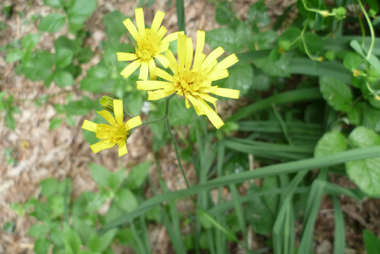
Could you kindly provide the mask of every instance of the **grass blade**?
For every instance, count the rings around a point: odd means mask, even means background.
[[[119,217],[104,226],[100,231],[103,232],[128,222],[146,212],[155,206],[163,202],[171,201],[177,199],[182,198],[199,193],[203,191],[234,183],[239,183],[268,176],[276,175],[286,173],[291,173],[330,166],[350,161],[376,157],[378,157],[380,153],[380,147],[368,147],[366,148],[354,149],[326,156],[301,160],[263,167],[256,170],[243,172],[236,174],[232,174],[216,178],[197,186],[192,187],[188,189],[171,192],[159,195],[149,199],[144,202],[136,209],[128,214]]]
[[[185,14],[184,11],[184,1],[182,0],[177,0],[176,3],[177,17],[178,27],[178,31],[184,31],[185,35],[186,33]]]
[[[228,121],[237,121],[243,118],[251,115],[256,112],[260,111],[264,109],[272,107],[272,104],[276,104],[278,106],[283,104],[294,103],[304,101],[317,100],[322,98],[321,94],[318,88],[307,88],[303,89],[299,89],[278,94],[273,96],[259,101],[255,103],[249,105],[240,109],[229,118]]]
[[[334,250],[334,254],[344,254],[345,252],[345,231],[343,214],[341,210],[341,209],[337,196],[333,195],[334,214],[335,218],[335,229]]]

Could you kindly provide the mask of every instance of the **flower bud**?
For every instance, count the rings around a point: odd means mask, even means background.
[[[339,21],[345,18],[346,16],[346,9],[344,7],[340,7],[338,8],[334,8],[332,11],[333,14],[335,14],[335,18]]]
[[[282,51],[288,51],[290,48],[290,42],[286,40],[282,40],[278,42],[279,50],[280,52],[281,50],[282,48]]]
[[[332,51],[326,51],[324,55],[324,56],[326,59],[331,61],[334,60],[335,56],[335,53]]]
[[[366,79],[368,83],[374,83],[378,80],[379,76],[377,72],[375,72],[377,71],[373,69],[369,69],[367,73],[367,77]]]
[[[112,113],[114,112],[113,103],[113,101],[114,99],[108,96],[103,96],[99,101],[99,102],[104,109]]]

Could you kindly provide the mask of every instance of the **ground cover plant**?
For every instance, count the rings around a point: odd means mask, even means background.
[[[15,73],[33,81],[42,81],[46,87],[55,86],[61,88],[57,95],[66,95],[66,104],[54,104],[54,110],[61,115],[50,120],[50,129],[55,130],[66,121],[67,126],[76,127],[75,117],[82,116],[81,133],[95,154],[114,148],[122,161],[135,148],[127,142],[139,128],[148,125],[153,133],[152,150],[158,154],[168,144],[174,148],[173,164],[180,168],[186,188],[172,191],[164,180],[158,159],[119,169],[108,169],[99,163],[89,162],[89,169],[99,191],[87,191],[74,198],[71,179],[46,178],[41,183],[41,194],[23,203],[14,203],[10,206],[19,216],[34,216],[38,221],[29,228],[28,234],[36,239],[33,249],[36,254],[54,253],[105,254],[119,253],[121,249],[137,253],[152,253],[151,227],[163,226],[171,242],[164,253],[233,253],[239,251],[246,253],[320,253],[315,243],[315,227],[322,202],[330,202],[333,213],[333,246],[328,253],[344,253],[349,244],[346,238],[346,227],[350,222],[342,206],[342,197],[360,201],[380,198],[380,49],[380,41],[375,35],[380,29],[379,5],[377,1],[365,0],[325,2],[318,0],[299,0],[288,6],[276,20],[270,19],[265,1],[257,1],[248,7],[246,21],[237,17],[233,1],[213,1],[218,28],[206,31],[196,30],[194,40],[187,36],[184,1],[175,2],[178,30],[170,33],[162,24],[166,13],[157,10],[152,20],[146,20],[145,14],[152,2],[140,1],[133,17],[127,17],[117,9],[108,13],[103,18],[106,37],[101,43],[100,60],[85,73],[81,69],[95,54],[85,42],[92,35],[84,29],[86,20],[91,17],[98,4],[96,0],[45,0],[44,4],[54,8],[55,12],[33,18],[38,25],[39,33],[31,33],[0,48],[7,54],[5,62],[15,65]],[[3,90],[0,94],[0,106],[5,127],[16,130],[18,124],[13,115],[22,113],[16,98]],[[362,226],[355,229],[363,236],[362,243],[368,254],[378,253],[380,249],[380,226],[376,225],[371,231]],[[62,35],[55,39],[54,50],[38,48],[42,33],[56,33],[66,25],[71,36]],[[41,96],[33,100],[38,106],[46,103],[55,94]],[[8,164],[18,164],[9,148],[5,153]],[[346,178],[354,187],[341,186],[337,183],[336,178]],[[149,170],[155,163],[158,176],[157,185]],[[3,231],[14,232],[14,223],[3,224]],[[252,234],[261,238],[260,246],[252,245]],[[73,99],[73,91],[72,87],[81,93],[81,99]],[[197,179],[188,179],[188,170],[194,170]],[[4,14],[11,15],[12,6],[3,9]],[[186,211],[178,209],[179,202],[185,203]],[[7,24],[1,23],[0,29],[5,29]],[[212,50],[206,53],[205,44]]]

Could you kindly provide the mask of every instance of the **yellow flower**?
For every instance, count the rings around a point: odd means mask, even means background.
[[[120,74],[126,78],[132,74],[137,68],[141,66],[140,70],[139,79],[147,80],[148,76],[148,70],[150,70],[150,79],[154,80],[157,78],[155,74],[156,65],[153,59],[157,59],[166,69],[169,65],[168,59],[162,54],[168,50],[170,42],[176,40],[179,34],[184,32],[179,32],[173,33],[163,38],[167,31],[166,27],[160,26],[164,17],[165,13],[161,11],[157,12],[153,20],[151,28],[145,28],[143,8],[139,8],[135,10],[135,14],[137,26],[137,30],[136,28],[130,19],[126,19],[123,23],[136,41],[135,53],[126,53],[118,52],[117,55],[118,61],[134,61],[127,66]]]
[[[106,110],[100,111],[96,113],[100,114],[111,125],[105,124],[97,124],[93,122],[86,120],[83,123],[82,128],[89,131],[95,132],[98,139],[102,139],[97,143],[90,146],[90,147],[95,154],[103,150],[111,148],[116,145],[119,145],[118,151],[119,157],[120,157],[128,153],[126,145],[126,140],[129,134],[128,131],[142,124],[140,116],[133,118],[129,120],[124,124],[123,119],[123,105],[122,100],[117,100],[113,100],[113,104],[115,119],[111,113]]]
[[[192,40],[184,35],[178,35],[177,49],[178,55],[178,63],[170,50],[165,53],[169,61],[171,69],[175,75],[169,75],[166,71],[156,68],[156,75],[168,81],[137,81],[137,90],[157,90],[155,91],[148,91],[148,100],[157,100],[168,96],[176,92],[179,95],[185,97],[186,107],[189,108],[191,103],[198,115],[206,115],[214,126],[218,129],[225,124],[216,113],[216,103],[217,99],[209,95],[209,94],[238,99],[240,91],[233,89],[219,88],[216,86],[211,86],[212,81],[218,80],[228,77],[228,73],[227,68],[239,61],[234,53],[218,63],[216,59],[224,53],[223,48],[219,47],[212,52],[207,56],[202,53],[205,41],[205,31],[197,31],[197,42],[193,63],[193,45]],[[214,105],[215,112],[210,106],[206,101]]]

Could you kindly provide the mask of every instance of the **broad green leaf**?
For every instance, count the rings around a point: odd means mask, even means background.
[[[69,39],[65,36],[62,35],[56,40],[54,44],[54,48],[56,52],[60,51],[62,49],[67,49],[72,51],[75,53],[80,49],[80,45],[78,45],[78,42],[74,40]]]
[[[75,82],[73,77],[72,76],[69,72],[58,69],[56,69],[53,74],[53,79],[54,81],[58,87],[63,87],[67,86],[74,85]]]
[[[345,56],[343,62],[343,64],[346,68],[352,72],[356,70],[359,66],[361,62],[361,58],[359,54],[351,52],[348,52]]]
[[[369,62],[371,66],[375,69],[378,74],[380,75],[380,62],[378,58],[376,56],[372,55],[369,58],[368,62]]]
[[[126,169],[121,169],[111,174],[107,180],[107,186],[114,191],[116,191],[120,186],[124,179]]]
[[[15,50],[11,50],[8,54],[6,58],[6,63],[12,63],[18,61],[22,59],[25,53],[26,52],[20,49],[13,49]]]
[[[60,216],[64,214],[64,209],[65,205],[64,200],[64,196],[59,195],[55,195],[47,198],[47,201],[50,207],[54,212],[54,216]]]
[[[86,47],[82,48],[82,49],[77,56],[77,58],[78,62],[82,64],[85,63],[89,62],[93,56],[93,52],[92,52],[90,47]]]
[[[94,163],[90,163],[89,165],[90,169],[90,172],[93,179],[99,186],[107,186],[109,177],[110,177],[111,173],[108,169],[103,166]]]
[[[126,179],[126,186],[130,189],[132,190],[137,189],[143,184],[149,172],[149,170],[151,163],[150,161],[146,161],[142,163],[141,163],[133,168],[128,174],[127,178]]]
[[[37,240],[34,245],[34,252],[37,254],[47,254],[50,247],[50,241],[45,237]]]
[[[277,38],[278,37],[277,32],[276,32],[273,30],[267,30],[254,35],[253,35],[250,43],[249,44],[249,49],[253,51],[254,51],[257,49],[262,50],[267,49],[271,49]],[[274,49],[274,51],[278,53],[278,50]]]
[[[214,29],[206,32],[206,43],[210,45],[211,48],[217,48],[220,46],[226,51],[231,53],[236,52],[242,51],[245,48],[246,44],[244,41],[240,42],[237,35],[233,29],[229,28],[217,28],[219,29]]]
[[[124,106],[127,112],[131,113],[133,115],[140,115],[142,106],[143,106],[144,100],[143,96],[140,91],[138,91],[134,90],[136,91],[131,91],[126,93],[124,99],[125,97],[124,101],[129,102],[124,104]],[[120,86],[121,84],[125,91],[125,81],[121,80],[123,79],[118,79],[115,83],[115,88],[118,84],[120,88]]]
[[[236,37],[239,43],[239,44],[243,49],[248,46],[249,42],[251,39],[251,31],[248,25],[244,22],[240,22],[237,27],[236,30]]]
[[[278,41],[277,43],[279,48],[282,47],[282,44],[285,43],[290,47],[288,49],[284,48],[284,50],[291,50],[295,48],[297,48],[300,43],[301,39],[300,41],[301,32],[298,28],[292,27],[286,30],[279,36]]]
[[[58,190],[58,183],[57,179],[53,178],[49,178],[42,180],[40,183],[42,190],[41,188],[41,193],[46,196],[48,197],[54,195],[55,195]]]
[[[280,60],[276,61],[272,61],[270,57],[260,58],[262,59],[257,59],[253,62],[254,66],[270,76],[279,77],[289,77],[290,75],[289,64],[290,66],[289,56],[286,54],[281,54],[281,56]]]
[[[73,59],[74,53],[72,50],[65,48],[61,48],[60,50],[59,48],[55,54],[55,63],[57,68],[64,68],[70,64],[70,62],[71,64]]]
[[[258,28],[259,30],[270,25],[271,21],[271,20],[268,14],[268,9],[265,4],[266,3],[262,0],[259,1],[251,5],[248,10],[247,17],[248,20],[251,25]]]
[[[116,237],[119,241],[121,244],[126,245],[132,245],[135,240],[134,241],[134,236],[132,230],[128,228],[121,228],[117,233]]]
[[[23,46],[26,50],[30,50],[34,48],[39,42],[41,38],[41,34],[39,33],[33,33],[29,34],[24,37],[22,42]]]
[[[53,9],[58,9],[62,7],[61,0],[44,0],[44,5],[46,5],[55,8]]]
[[[121,208],[126,212],[130,212],[137,208],[138,206],[138,202],[134,194],[128,189],[122,189],[120,190],[119,190],[115,197],[115,201],[118,205]]]
[[[266,75],[266,74],[261,72],[260,74],[255,73],[254,77],[252,81],[252,89],[258,91],[266,91],[270,88],[271,84],[271,80],[270,76]]]
[[[107,36],[115,39],[118,40],[120,39],[122,35],[128,33],[124,25],[123,26],[123,22],[126,18],[120,11],[116,10],[114,10],[104,16],[103,22],[105,26],[105,32]]]
[[[81,247],[81,240],[77,232],[72,229],[67,223],[64,224],[63,235],[63,240],[67,249],[68,246],[74,253],[78,252]]]
[[[86,220],[80,219],[77,217],[73,217],[72,220],[72,224],[73,228],[78,234],[79,235],[84,246],[88,246],[88,244],[91,238],[95,235],[96,235],[96,231],[94,227],[93,229]]]
[[[67,9],[67,13],[69,20],[69,32],[74,33],[82,29],[85,20],[91,16],[95,10],[97,5],[97,0],[71,0],[69,5]]]
[[[69,178],[67,178],[63,180],[58,184],[58,193],[63,196],[67,193],[69,196],[72,191],[72,180]]]
[[[190,124],[191,120],[192,122],[196,113],[193,107],[187,108],[186,107],[185,100],[182,98],[176,96],[176,97],[170,100],[169,109],[169,114],[170,124],[173,126],[184,126]]]
[[[84,95],[82,96],[82,100],[74,101],[69,102],[65,107],[68,113],[72,114],[73,115],[85,115],[89,112],[95,107],[94,102],[93,100],[88,97]]]
[[[365,229],[363,232],[363,239],[366,251],[367,251],[367,254],[380,254],[380,242],[379,238],[374,235],[371,231]]]
[[[352,93],[350,88],[344,83],[338,79],[326,77],[320,77],[320,90],[324,98],[329,105],[333,107],[336,111],[346,112],[350,111],[352,102]]]
[[[48,51],[43,51],[43,52],[33,56],[29,59],[31,60],[25,63],[23,60],[23,62],[22,71],[27,78],[33,81],[38,81],[43,80],[51,76],[52,72],[53,61],[52,56]]]
[[[62,118],[58,117],[54,117],[50,122],[49,130],[50,128],[50,130],[54,130],[58,128],[61,124],[62,122]]]
[[[231,89],[235,89],[240,91],[241,96],[245,95],[252,87],[253,85],[254,76],[252,67],[248,63],[244,63],[246,64],[239,65],[229,70],[229,77],[226,79],[225,84],[225,88]]]
[[[324,134],[323,136],[318,142],[315,148],[314,155],[315,157],[319,157],[333,154],[344,151],[347,149],[347,144],[344,136],[341,132],[335,131],[331,132],[329,132]]]
[[[106,232],[106,233],[100,236],[96,235],[93,236],[89,242],[89,246],[88,244],[89,249],[95,252],[102,252],[107,249],[113,240],[116,233],[117,233],[118,229],[113,229]]]
[[[235,16],[232,10],[231,3],[228,1],[222,1],[220,2],[219,2],[215,11],[215,18],[216,22],[222,25],[235,26],[237,21],[238,21]]]
[[[16,121],[10,111],[7,111],[5,117],[5,124],[9,129],[14,130],[15,130],[16,126]]]
[[[262,197],[256,197],[255,192],[259,191],[258,187],[252,185],[249,192],[252,198],[247,204],[246,209],[246,216],[247,220],[252,227],[253,230],[258,234],[262,235],[266,235],[270,233],[273,226],[275,220],[274,215],[269,207]]]
[[[346,162],[346,168],[347,172],[351,180],[356,184],[365,192],[370,196],[379,197],[380,195],[380,157],[376,157],[374,158],[366,159],[354,161]],[[376,146],[380,146],[380,136],[374,131],[361,126],[362,127],[357,127],[350,133],[349,138],[349,142],[352,147],[357,148],[371,147]]]
[[[86,78],[85,78],[80,81],[80,89],[84,91],[95,92],[112,92],[113,90],[114,83],[115,81],[110,78],[111,73],[109,68],[105,66],[98,65],[90,68],[87,72]]]
[[[361,46],[358,41],[353,40],[353,41],[350,42],[350,46],[358,53],[363,57],[366,58],[366,57]]]
[[[33,237],[39,239],[37,238],[41,238],[45,237],[45,235],[49,230],[49,229],[46,225],[42,224],[40,224],[36,223],[36,224],[31,225],[28,231],[28,234]]]
[[[39,30],[50,33],[54,33],[61,29],[64,25],[66,21],[66,19],[64,15],[57,13],[50,13],[42,19],[39,25]]]
[[[319,36],[314,33],[307,33],[302,36],[303,40],[304,43],[300,43],[300,50],[306,53],[306,47],[309,54],[310,54],[314,56],[322,56],[324,52],[324,42]]]
[[[365,0],[371,8],[372,9],[377,13],[379,12],[379,10],[378,1],[376,0]],[[368,254],[370,254],[369,252]]]

